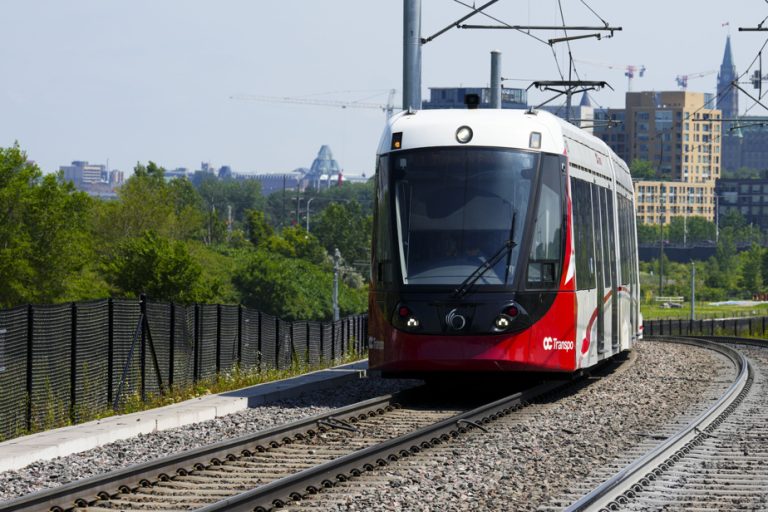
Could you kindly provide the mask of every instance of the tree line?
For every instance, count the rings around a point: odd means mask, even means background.
[[[334,266],[340,267],[339,306],[342,315],[361,313],[366,309],[372,197],[372,184],[343,184],[328,190],[303,192],[296,202],[295,191],[278,191],[265,199],[259,182],[251,179],[219,178],[210,174],[199,174],[194,179],[166,179],[164,169],[153,162],[137,164],[131,177],[119,189],[115,201],[92,198],[55,174],[45,174],[16,146],[0,149],[0,284],[0,308],[6,309],[29,303],[42,304],[116,297],[133,298],[144,292],[152,299],[185,303],[240,303],[288,320],[324,320],[332,317],[332,287]],[[306,230],[306,205],[311,198],[311,233]],[[341,257],[337,264],[332,256],[338,247]]]

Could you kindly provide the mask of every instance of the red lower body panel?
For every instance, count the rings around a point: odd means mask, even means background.
[[[371,369],[392,373],[469,372],[513,372],[518,371],[541,372],[571,372],[576,370],[576,350],[575,337],[576,305],[574,293],[565,292],[558,295],[549,311],[533,325],[524,331],[513,334],[473,335],[439,335],[411,333],[395,329],[383,318],[378,308],[371,307],[369,318],[369,360]]]

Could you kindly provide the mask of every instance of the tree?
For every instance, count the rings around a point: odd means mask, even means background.
[[[743,263],[740,274],[741,274],[740,281],[741,287],[744,291],[749,296],[762,292],[763,288],[762,265],[763,255],[766,251],[756,243],[753,243],[749,251],[743,252]]]
[[[249,239],[254,246],[258,247],[269,239],[274,234],[274,230],[269,224],[266,219],[265,213],[261,211],[249,210],[246,214],[246,227]]]
[[[203,201],[203,205],[208,219],[208,231],[209,243],[223,243],[227,237],[227,224],[229,220],[229,209],[231,209],[233,229],[244,224],[247,220],[248,212],[254,210],[263,210],[265,202],[261,192],[261,185],[259,181],[252,179],[234,179],[230,178],[220,179],[210,174],[203,174],[198,181],[197,189]]]
[[[300,226],[293,226],[284,228],[279,236],[272,235],[268,240],[266,246],[270,251],[278,253],[290,258],[299,258],[310,262],[317,265],[324,265],[328,266],[329,260],[327,253],[315,236],[309,233]]]
[[[98,202],[93,221],[93,231],[101,258],[108,262],[114,257],[114,250],[123,240],[142,237],[145,232],[150,231],[161,237],[177,240],[203,239],[204,233],[204,214],[202,199],[187,179],[174,179],[169,182],[165,181],[165,170],[150,161],[146,167],[138,163],[134,170],[134,175],[129,178],[118,191],[118,201]]]
[[[364,215],[360,204],[354,200],[347,203],[335,203],[326,208],[320,215],[318,220],[311,232],[316,235],[329,254],[333,254],[334,250],[338,248],[345,260],[350,263],[368,262],[370,258],[370,253],[372,218],[370,215]]]
[[[262,249],[253,253],[249,260],[237,273],[234,281],[242,296],[242,301],[246,305],[287,320],[327,320],[332,318],[332,272],[324,269],[305,260],[275,254]],[[339,307],[342,315],[355,314],[365,311],[367,304],[367,294],[365,289],[353,290],[341,282],[339,286]]]
[[[205,301],[212,295],[204,283],[202,267],[194,261],[187,248],[183,242],[166,238],[148,230],[140,237],[127,239],[120,243],[115,257],[108,266],[112,283],[121,291],[134,296],[144,293],[155,299],[188,303]]]
[[[0,284],[0,307],[10,307],[27,302],[56,302],[67,294],[69,278],[81,271],[88,262],[91,246],[86,227],[92,201],[86,194],[74,190],[73,184],[59,182],[56,175],[44,175],[35,164],[27,162],[27,156],[17,145],[6,149],[0,148]]]
[[[689,243],[709,241],[714,240],[715,236],[715,226],[713,222],[708,221],[702,217],[686,217],[679,216],[671,218],[671,222],[665,229],[665,238],[675,243],[682,243],[685,239]]]
[[[637,230],[638,242],[640,244],[659,244],[660,230],[658,225],[646,224],[638,222],[636,226]]]
[[[630,164],[630,172],[633,179],[646,180],[651,180],[658,179],[656,171],[652,162],[646,160],[634,159]]]

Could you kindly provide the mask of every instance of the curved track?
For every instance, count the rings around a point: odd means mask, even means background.
[[[661,338],[657,340],[709,347],[726,355],[739,367],[738,377],[718,401],[684,428],[639,459],[630,464],[565,510],[669,510],[686,509],[709,510],[768,510],[768,405],[768,343],[754,340],[710,337],[704,338],[676,338]]]

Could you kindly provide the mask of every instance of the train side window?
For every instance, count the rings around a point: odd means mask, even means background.
[[[604,208],[604,201],[599,200],[602,196],[601,192],[602,188],[594,184],[591,185],[591,203],[593,211],[594,227],[593,233],[594,237],[596,278],[597,280],[597,288],[602,290],[605,285],[605,278],[603,253],[604,240],[603,235],[604,231],[603,226],[603,216],[600,211]]]
[[[611,230],[612,224],[608,222],[613,210],[608,203],[608,191],[606,188],[598,187],[601,213],[603,261],[604,269],[605,287],[612,287],[614,283],[613,267],[610,246],[614,241]]]
[[[376,203],[374,220],[376,232],[376,238],[374,252],[376,260],[376,267],[372,269],[378,282],[386,282],[390,283],[394,280],[392,262],[392,247],[391,243],[392,237],[392,230],[390,216],[389,158],[384,156],[379,159],[376,181]]]
[[[592,203],[589,183],[572,177],[571,183],[572,205],[572,221],[573,225],[576,278],[576,289],[582,290],[595,288],[595,272],[594,239],[593,234],[594,224],[592,214]]]

